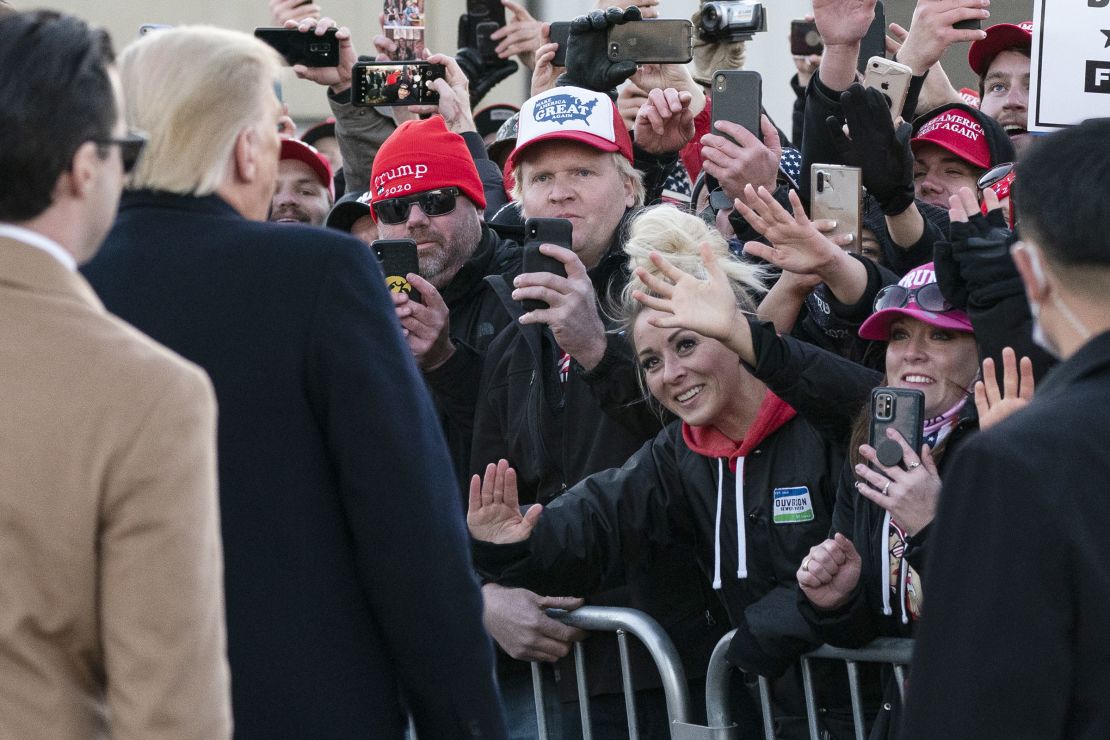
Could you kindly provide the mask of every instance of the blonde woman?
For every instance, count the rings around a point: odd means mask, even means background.
[[[537,505],[522,513],[518,505],[515,473],[504,461],[487,467],[484,479],[471,479],[468,522],[480,571],[492,580],[548,593],[588,595],[617,574],[651,567],[656,546],[679,541],[692,544],[704,574],[721,599],[737,632],[728,657],[744,670],[773,677],[782,675],[816,639],[798,610],[794,572],[811,547],[824,539],[830,526],[836,481],[844,457],[813,427],[753,375],[734,352],[718,341],[685,329],[662,329],[654,323],[663,315],[642,305],[632,294],[646,292],[644,281],[634,277],[623,293],[619,312],[639,359],[644,387],[659,405],[677,417],[621,467],[590,476],[544,507]],[[762,285],[758,269],[731,257],[723,238],[697,218],[668,205],[646,209],[632,222],[626,248],[632,269],[641,268],[663,278],[650,254],[657,253],[689,272],[704,275],[701,252],[714,255],[742,311],[751,314]],[[800,701],[793,678],[775,685],[784,715],[801,714]],[[757,705],[746,695],[738,697],[740,722],[754,731],[760,727]]]

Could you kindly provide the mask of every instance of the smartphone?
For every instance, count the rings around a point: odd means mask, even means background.
[[[467,0],[467,13],[460,18],[460,47],[469,46],[475,49],[484,61],[495,62],[499,60],[496,51],[497,42],[491,38],[492,33],[506,24],[505,8],[499,0]]]
[[[566,56],[571,24],[569,21],[557,21],[550,23],[549,34],[549,42],[557,43],[558,47],[552,62],[553,66],[566,67]]]
[[[439,93],[426,83],[446,76],[445,66],[421,61],[390,62],[357,62],[352,69],[352,106],[392,106],[437,105],[439,101]]]
[[[792,20],[790,37],[791,55],[798,56],[821,55],[824,50],[823,42],[814,20]]]
[[[650,19],[631,22],[611,27],[608,33],[607,55],[611,62],[631,61],[640,64],[650,63],[685,64],[692,60],[693,24],[686,19]]]
[[[887,467],[892,467],[901,463],[903,459],[903,450],[897,442],[887,437],[886,431],[892,427],[901,434],[912,450],[921,451],[924,423],[924,393],[918,390],[884,387],[873,388],[871,399],[871,412],[869,432],[869,443],[876,451],[880,463]]]
[[[556,218],[530,218],[525,221],[525,238],[522,254],[522,273],[547,272],[566,277],[565,265],[555,258],[542,254],[539,250],[540,244],[552,244],[572,249],[572,224],[569,220]],[[548,304],[542,301],[532,299],[521,302],[524,312],[547,308]]]
[[[397,239],[393,240],[376,240],[371,243],[371,247],[378,259],[385,277],[387,288],[394,293],[404,293],[413,301],[422,303],[421,296],[407,279],[408,274],[419,274],[418,252],[416,242],[410,239]]]
[[[959,30],[980,30],[982,27],[982,23],[981,19],[966,19],[968,20],[959,21],[953,24],[953,28]]]
[[[174,27],[172,25],[164,24],[153,23],[149,24],[144,24],[140,26],[139,31],[140,36],[143,36],[151,32],[164,29],[170,29]]]
[[[863,81],[863,86],[877,89],[886,97],[888,105],[891,111],[892,120],[903,113],[903,109],[912,79],[913,75],[912,69],[908,66],[882,57],[871,57],[868,62]]]
[[[861,41],[857,66],[859,72],[864,73],[868,62],[871,58],[876,56],[886,58],[886,36],[887,26],[885,18],[885,9],[882,0],[877,0],[875,8],[875,14],[866,34]]]
[[[831,233],[827,232],[827,236],[852,234],[853,240],[851,244],[844,246],[845,251],[855,254],[861,254],[862,189],[861,168],[841,165],[813,164],[811,168],[810,184],[811,188],[809,219],[831,219],[837,221],[837,226]]]
[[[289,65],[300,64],[309,67],[333,67],[339,64],[339,43],[336,37],[336,29],[329,29],[321,37],[313,32],[302,33],[295,29],[273,28],[255,28],[254,35],[279,52]]]
[[[727,120],[742,126],[762,140],[760,118],[762,110],[761,91],[761,77],[758,72],[747,70],[719,70],[713,73],[712,84],[712,118],[710,132],[717,134],[727,136],[715,128],[714,123],[719,120]]]

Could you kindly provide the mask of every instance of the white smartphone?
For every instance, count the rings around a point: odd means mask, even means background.
[[[864,87],[878,89],[886,98],[891,111],[892,120],[901,115],[908,93],[913,74],[912,70],[909,66],[877,56],[873,56],[868,60],[863,82]]]

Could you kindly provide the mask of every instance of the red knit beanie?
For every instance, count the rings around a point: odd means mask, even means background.
[[[412,195],[447,187],[456,187],[482,211],[486,205],[483,187],[472,157],[462,136],[447,130],[444,119],[437,115],[427,119],[407,121],[397,128],[383,143],[373,160],[370,188],[372,205],[382,200]]]

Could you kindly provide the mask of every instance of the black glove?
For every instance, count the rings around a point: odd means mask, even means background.
[[[494,86],[514,73],[518,68],[517,63],[511,60],[500,60],[494,63],[484,63],[476,50],[470,47],[459,48],[455,58],[460,68],[466,76],[469,82],[470,102],[472,108],[476,107],[479,102]]]
[[[571,23],[567,45],[566,70],[557,80],[557,84],[575,86],[605,93],[615,100],[617,96],[616,87],[636,72],[637,66],[634,61],[611,62],[608,57],[608,31],[613,26],[643,19],[639,7],[631,6],[623,11],[619,8],[611,7],[604,11],[596,10],[587,15],[577,17]]]
[[[872,88],[864,88],[856,82],[841,94],[841,103],[851,139],[843,133],[840,120],[833,115],[826,119],[833,140],[846,164],[861,168],[864,187],[876,198],[885,215],[895,216],[903,212],[914,202],[913,159],[909,141],[912,127],[904,122],[895,131],[886,99],[880,91]]]
[[[972,214],[967,222],[953,221],[949,227],[949,241],[938,241],[934,247],[934,267],[938,284],[944,297],[957,308],[966,308],[972,295],[986,290],[995,290],[1021,280],[1008,250],[1015,239],[1013,233],[1008,227],[1001,209],[994,209],[985,216],[979,213]]]

